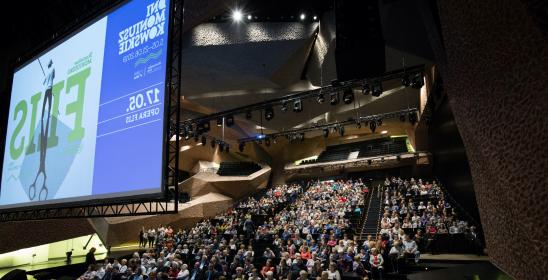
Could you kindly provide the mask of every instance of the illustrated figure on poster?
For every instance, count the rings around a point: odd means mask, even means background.
[[[47,73],[45,72],[39,59],[38,61],[44,75],[43,85],[45,86],[45,92],[42,106],[41,123],[41,127],[39,141],[40,155],[39,153],[40,163],[39,168],[33,184],[29,185],[29,199],[34,200],[36,193],[36,183],[41,173],[43,174],[43,180],[42,187],[37,198],[40,200],[46,200],[48,194],[48,190],[46,184],[46,178],[47,180],[45,161],[46,163],[47,142],[48,138],[52,103],[52,88],[55,75],[55,69],[53,66],[53,62],[51,59],[47,66]],[[46,112],[46,104],[47,106],[47,115]]]

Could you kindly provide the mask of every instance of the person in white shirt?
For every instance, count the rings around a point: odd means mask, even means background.
[[[187,264],[183,264],[181,269],[177,276],[177,280],[187,280],[189,278],[190,274],[189,269],[188,271],[188,266]]]
[[[327,270],[328,277],[326,277],[330,280],[341,280],[341,276],[338,270],[337,269],[336,264],[333,262],[332,261],[329,265],[329,270]]]
[[[420,252],[418,251],[418,247],[415,241],[411,239],[411,238],[408,234],[407,236],[406,234],[405,239],[403,242],[403,246],[404,252],[405,254],[409,254],[414,256],[415,263],[418,263],[420,258]]]

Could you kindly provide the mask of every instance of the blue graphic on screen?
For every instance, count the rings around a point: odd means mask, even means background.
[[[13,78],[0,191],[0,207],[98,198],[160,192],[162,179],[163,118],[169,15],[169,0],[135,0],[125,4],[59,43],[17,69]]]

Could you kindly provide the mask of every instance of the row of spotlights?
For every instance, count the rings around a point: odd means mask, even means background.
[[[240,10],[238,9],[232,11],[232,15],[231,16],[233,21],[236,22],[240,22],[242,21],[244,17],[244,13]],[[299,16],[299,18],[302,22],[303,21],[307,19],[307,15],[305,13],[301,13]],[[249,13],[246,17],[248,21],[253,20],[253,16],[250,14]],[[318,16],[315,15],[312,17],[314,21],[317,21],[318,20]],[[257,17],[254,18],[257,19]]]

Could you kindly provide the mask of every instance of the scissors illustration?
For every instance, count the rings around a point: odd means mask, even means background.
[[[46,160],[47,144],[49,127],[51,114],[52,98],[52,88],[53,80],[55,76],[55,70],[53,67],[53,62],[51,59],[48,64],[48,69],[49,71],[47,75],[46,74],[39,59],[38,60],[41,68],[44,75],[44,81],[43,83],[47,88],[45,92],[42,109],[41,125],[40,138],[40,163],[38,171],[34,181],[29,187],[29,198],[32,202],[36,196],[36,183],[40,174],[42,173],[44,178],[41,189],[38,195],[38,200],[46,200],[48,195],[48,190],[46,184],[46,180],[47,178],[45,164]],[[46,124],[44,128],[44,119],[46,104],[48,107],[48,111],[47,115]]]

